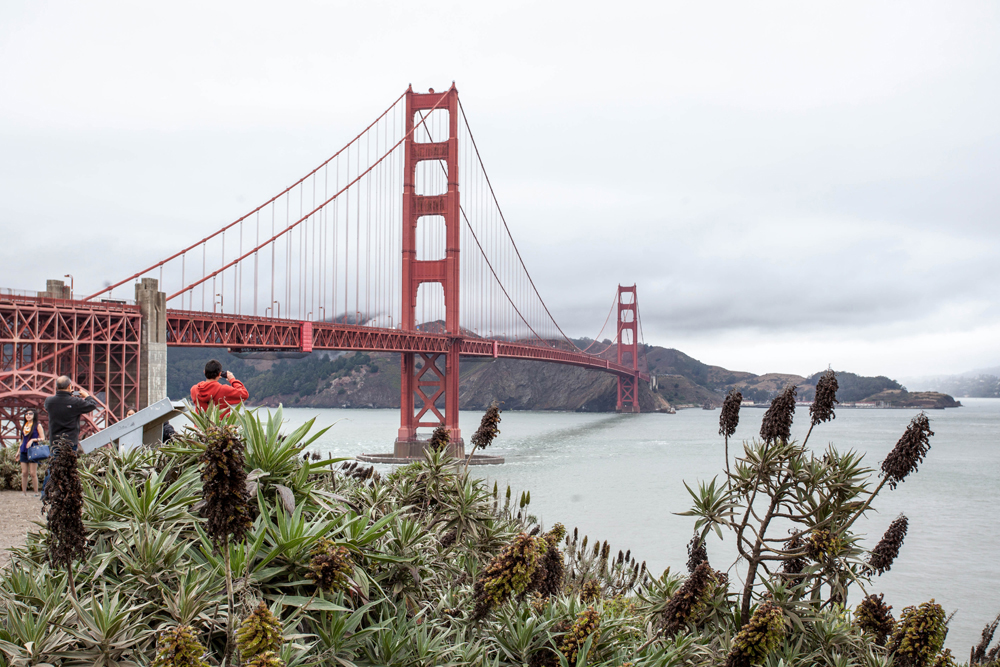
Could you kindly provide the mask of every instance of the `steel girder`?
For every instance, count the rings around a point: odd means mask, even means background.
[[[0,299],[0,430],[5,438],[10,436],[16,420],[27,408],[41,409],[45,397],[54,394],[56,376],[66,375],[96,396],[104,396],[103,409],[95,417],[85,419],[85,428],[98,428],[122,418],[128,409],[137,403],[140,367],[139,350],[141,316],[137,307],[119,303],[90,303],[70,300],[21,296],[5,296]]]
[[[350,350],[380,352],[404,352],[434,354],[448,353],[457,343],[460,355],[547,361],[604,371],[648,381],[648,375],[628,366],[598,356],[542,345],[471,338],[455,338],[446,335],[324,322],[305,322],[248,316],[167,310],[167,338],[169,346],[208,347],[223,347],[235,350],[251,349],[301,351],[304,342],[302,335],[303,325],[312,325],[312,350]]]

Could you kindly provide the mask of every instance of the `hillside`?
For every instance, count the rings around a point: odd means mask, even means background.
[[[874,396],[887,391],[906,390],[901,384],[885,376],[867,377],[844,371],[837,371],[838,388],[837,397],[841,403],[872,401]],[[815,395],[815,386],[823,373],[821,372],[813,375],[800,384],[798,395],[801,400],[812,401]]]
[[[173,398],[187,397],[191,385],[203,379],[204,361],[214,357],[246,384],[252,405],[330,408],[399,408],[400,362],[396,354],[319,353],[299,359],[289,359],[273,354],[254,359],[246,359],[218,350],[170,349],[168,353],[168,394]],[[602,372],[561,365],[505,359],[463,359],[460,380],[460,409],[484,409],[494,400],[501,401],[506,409],[522,409],[602,412],[616,410],[617,388],[614,376]],[[670,404],[662,395],[651,392],[647,384],[640,384],[640,408],[645,412],[670,410]]]
[[[253,405],[331,408],[399,408],[400,368],[398,355],[385,353],[319,352],[310,355],[267,353],[233,355],[218,349],[169,349],[168,354],[168,394],[173,398],[187,397],[191,385],[203,379],[203,363],[214,356],[247,385]],[[460,382],[460,408],[482,410],[493,400],[501,401],[507,409],[613,412],[617,401],[616,380],[611,374],[575,367],[518,360],[463,358]],[[720,406],[728,390],[738,388],[746,400],[764,404],[789,384],[797,385],[799,400],[811,401],[821,372],[807,377],[783,373],[754,374],[706,364],[675,349],[646,346],[645,355],[650,374],[655,377],[654,387],[640,383],[640,406],[643,411],[668,411],[673,407]],[[925,392],[909,392],[899,383],[885,376],[867,377],[838,370],[839,398],[842,403],[871,402],[893,407],[943,408],[960,406],[950,395]],[[612,344],[601,355],[614,360],[617,354]]]
[[[909,392],[904,389],[893,389],[884,391],[865,398],[865,402],[874,403],[882,403],[889,407],[901,408],[938,409],[960,407],[961,403],[955,400],[951,395],[935,392]]]

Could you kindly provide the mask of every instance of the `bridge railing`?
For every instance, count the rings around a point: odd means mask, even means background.
[[[95,310],[129,311],[137,309],[136,302],[132,299],[101,299],[97,301],[86,301],[46,296],[44,292],[0,288],[0,302],[7,303],[18,303],[32,305],[47,305],[67,309],[72,308],[86,310]]]

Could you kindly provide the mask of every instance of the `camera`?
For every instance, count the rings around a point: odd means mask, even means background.
[[[227,379],[228,377],[228,372],[230,371],[223,369],[220,373],[220,379]]]

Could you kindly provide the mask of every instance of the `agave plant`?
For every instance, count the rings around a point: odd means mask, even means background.
[[[145,606],[144,602],[133,597],[124,598],[119,590],[109,593],[106,585],[102,585],[100,595],[95,593],[81,603],[71,600],[77,622],[70,626],[69,633],[79,644],[63,656],[77,661],[102,665],[118,665],[122,667],[137,667],[143,663],[142,657],[153,641],[154,632],[137,612]]]

